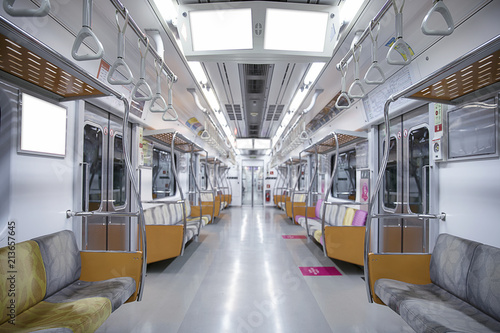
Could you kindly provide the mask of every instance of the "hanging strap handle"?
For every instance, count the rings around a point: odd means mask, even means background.
[[[161,93],[161,83],[162,65],[162,61],[160,60],[159,62],[155,60],[156,80],[156,91],[155,95],[152,99],[149,109],[152,112],[162,112],[162,113],[167,111],[167,104],[165,100],[162,96]]]
[[[147,40],[146,47],[144,53],[142,51],[141,44],[141,38],[138,39],[138,44],[139,52],[141,57],[140,72],[140,78],[137,83],[134,87],[131,94],[134,101],[147,101],[152,100],[153,96],[151,89],[149,85],[146,81],[145,78],[146,64],[146,60],[147,54],[149,50],[149,39],[150,38],[146,37],[146,42]],[[146,96],[142,96],[137,94],[141,86],[146,91]]]
[[[433,7],[429,11],[424,18],[422,22],[421,27],[422,32],[426,35],[437,35],[446,36],[452,34],[454,30],[454,23],[453,19],[449,10],[442,0],[435,0]],[[428,22],[433,13],[438,12],[446,22],[447,28],[445,29],[432,29],[428,27]]]
[[[395,12],[396,37],[395,41],[388,52],[386,58],[388,63],[392,65],[408,65],[412,60],[414,53],[410,46],[403,40],[403,9],[405,1],[403,0],[400,9],[397,8],[396,0],[392,0],[393,5]]]
[[[168,84],[169,88],[168,93],[168,98],[167,109],[161,118],[165,121],[177,121],[178,119],[178,115],[176,111],[173,106],[172,101],[173,82],[171,81],[170,80]],[[173,113],[173,117],[171,118],[167,118],[166,115],[169,114],[169,110],[171,110]]]
[[[3,0],[3,6],[4,10],[11,16],[16,17],[42,17],[48,15],[51,9],[50,0],[42,0],[40,7],[35,9],[23,8],[14,8],[14,4],[16,0]]]
[[[309,136],[306,130],[306,125],[304,121],[302,124],[302,131],[300,132],[299,139],[303,142],[307,141],[309,138]]]
[[[207,130],[207,125],[206,120],[204,124],[204,129],[200,137],[204,140],[206,140],[210,139],[211,136],[210,135]]]
[[[362,98],[365,96],[365,92],[359,77],[359,61],[362,48],[361,44],[356,47],[357,46],[353,46],[352,52],[353,56],[354,66],[354,81],[351,85],[348,91],[348,96],[351,98]],[[358,93],[356,95],[355,90],[358,89]]]
[[[340,63],[340,69],[342,77],[341,78],[341,93],[338,98],[335,104],[336,108],[340,110],[349,108],[351,106],[351,102],[349,97],[346,91],[346,76],[348,64],[346,63]],[[345,105],[340,105],[341,102],[348,103]]]
[[[104,50],[102,44],[94,33],[91,28],[92,22],[92,14],[93,0],[83,0],[83,20],[82,28],[77,35],[72,48],[72,56],[75,60],[82,61],[101,59],[104,55]],[[78,54],[78,51],[81,46],[86,38],[92,39],[97,46],[98,50],[93,54]]]
[[[365,74],[364,79],[365,83],[371,85],[376,85],[384,83],[386,80],[385,75],[382,70],[380,66],[378,65],[377,56],[378,42],[377,44],[378,37],[380,30],[380,21],[375,26],[375,31],[372,27],[373,23],[373,20],[369,26],[370,37],[372,42],[371,48],[372,52],[372,63],[371,65]],[[378,72],[379,79],[370,79],[369,77],[373,78],[375,73],[375,78]]]
[[[125,9],[125,19],[124,23],[123,28],[120,27],[119,22],[119,13],[117,9],[115,16],[118,32],[118,38],[117,47],[118,45],[117,59],[111,67],[107,77],[107,81],[112,85],[126,85],[131,84],[133,80],[133,76],[131,71],[129,67],[123,59],[125,51],[125,40],[124,36],[129,20],[129,14],[127,9]],[[125,79],[112,79],[112,78],[119,67],[123,67],[126,73]]]

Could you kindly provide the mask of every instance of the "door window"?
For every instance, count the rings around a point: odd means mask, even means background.
[[[396,209],[397,204],[398,182],[397,165],[398,161],[397,154],[397,141],[395,137],[391,137],[389,144],[389,152],[388,161],[384,177],[383,188],[383,203],[385,208]],[[385,142],[384,144],[384,154],[385,152]]]
[[[88,184],[88,207],[82,207],[82,211],[96,211],[101,207],[102,197],[102,185],[103,181],[102,176],[102,163],[103,141],[103,135],[100,127],[88,124],[84,128],[84,152],[83,161],[86,166],[84,170],[84,177],[88,177],[88,181],[84,182]],[[84,197],[82,201],[85,205],[86,201]]]
[[[409,182],[408,181],[409,197],[409,208],[412,213],[428,213],[429,201],[428,191],[429,187],[429,131],[426,127],[422,127],[410,131],[408,143],[409,147],[408,172]]]

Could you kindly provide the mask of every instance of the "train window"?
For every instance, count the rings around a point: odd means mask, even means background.
[[[397,142],[395,137],[391,137],[389,144],[389,154],[388,161],[384,177],[383,201],[384,207],[391,209],[395,209],[397,205],[398,182],[397,163]],[[385,150],[385,143],[384,148]]]
[[[126,192],[126,173],[124,156],[123,151],[123,139],[122,135],[116,134],[114,137],[113,167],[113,207],[125,206],[127,197]]]
[[[353,147],[353,149],[340,153],[339,154],[338,162],[337,173],[332,190],[332,196],[334,197],[351,200],[355,200],[356,196],[356,151]],[[331,165],[334,166],[335,160],[335,155],[332,155]]]
[[[201,185],[200,183],[201,190],[207,190],[208,188],[208,178],[206,170],[206,165],[202,163],[201,163],[200,167],[201,179]]]
[[[473,102],[454,110],[448,111],[448,139],[449,143],[448,150],[448,159],[472,158],[481,156],[486,157],[496,156],[497,152],[497,104],[494,98],[481,102]]]
[[[170,196],[174,196],[176,192],[176,188],[175,181],[171,166],[172,160],[171,161],[172,156],[171,153],[154,147],[153,152],[153,186],[152,191],[153,199],[168,197]],[[174,161],[175,163],[175,156]]]
[[[88,207],[82,207],[82,211],[94,211],[100,209],[102,198],[102,157],[103,137],[102,128],[93,125],[87,124],[84,128],[84,144],[83,153],[84,151],[83,161],[87,169],[85,177],[89,179],[84,182],[89,184],[88,192]],[[82,202],[85,203],[87,200],[83,198]]]
[[[425,127],[410,130],[408,143],[409,147],[408,172],[409,181],[408,185],[409,195],[409,208],[414,213],[428,213],[429,201],[429,157],[429,130]]]

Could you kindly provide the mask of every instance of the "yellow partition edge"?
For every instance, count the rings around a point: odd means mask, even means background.
[[[215,206],[214,217],[218,217],[220,212],[221,200],[221,196],[219,195],[218,194],[215,198]]]
[[[379,304],[385,304],[374,294],[374,284],[378,279],[387,278],[414,284],[427,284],[431,283],[430,276],[430,266],[431,254],[377,254],[369,253],[368,260],[370,280],[369,282],[371,287],[373,300]]]
[[[327,226],[325,229],[325,244],[328,257],[344,261],[362,266],[364,265],[364,249],[365,227],[359,226]]]
[[[181,252],[183,243],[183,225],[146,225],[147,253],[147,263],[155,262],[179,256]]]
[[[143,257],[142,251],[134,252],[92,252],[82,251],[80,253],[82,264],[80,279],[84,281],[100,281],[118,277],[133,277],[136,283],[136,292],[126,301],[129,302],[137,300],[137,294],[141,277]]]

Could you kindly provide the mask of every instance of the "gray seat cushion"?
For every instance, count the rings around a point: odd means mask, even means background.
[[[113,311],[120,307],[136,290],[136,284],[134,279],[130,277],[120,277],[102,281],[89,282],[78,280],[44,300],[51,303],[63,303],[75,301],[86,298],[95,297],[103,297],[107,298],[111,301],[112,311]]]
[[[430,278],[433,283],[462,299],[467,301],[467,276],[469,272],[469,268],[476,248],[480,243],[464,239],[447,234],[440,234],[438,238],[431,258],[430,267]]]
[[[81,259],[80,254],[73,232],[65,230],[33,239],[39,246],[43,261],[46,273],[46,298],[77,280],[79,279],[81,271]]]
[[[491,317],[436,285],[432,284],[422,285],[415,285],[388,279],[381,279],[376,281],[374,286],[375,292],[386,305],[396,312],[417,332],[500,332],[500,323]]]
[[[467,291],[467,298],[470,303],[487,314],[500,321],[500,249],[488,245],[481,244],[476,249],[472,263],[468,274]]]

